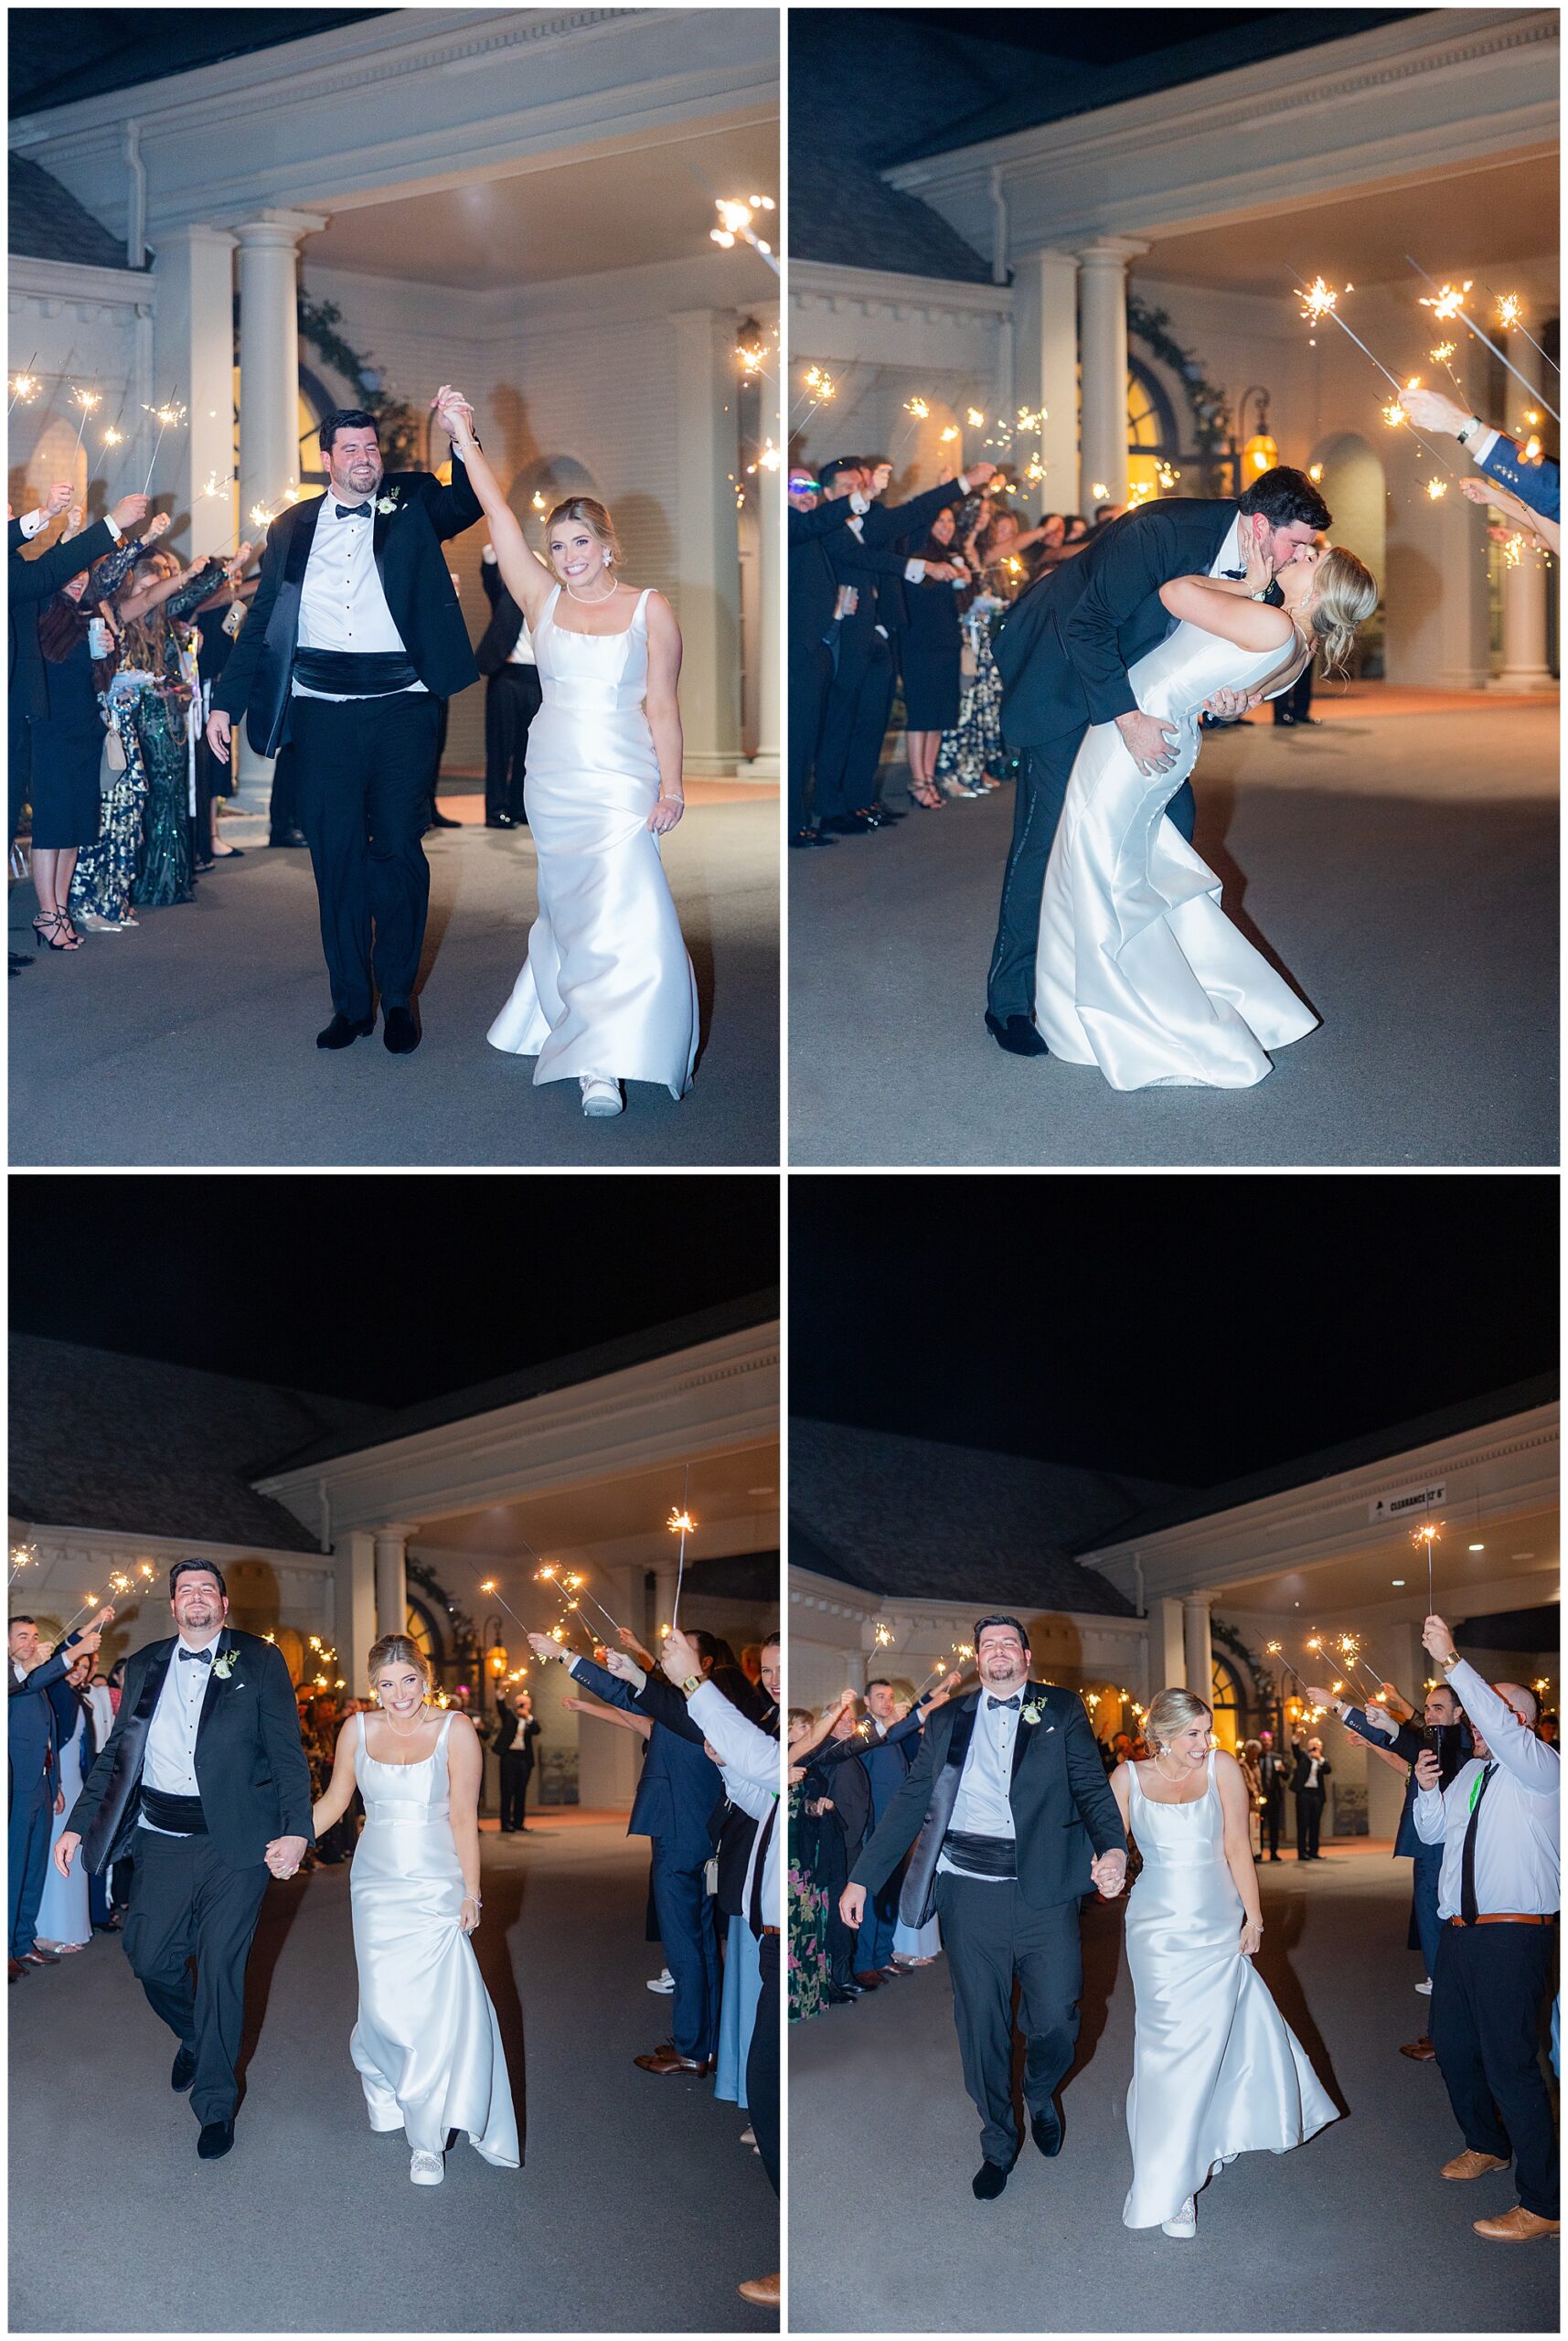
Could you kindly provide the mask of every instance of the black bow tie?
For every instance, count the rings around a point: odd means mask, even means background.
[[[988,1695],[987,1702],[988,1710],[1005,1708],[1016,1711],[1020,1707],[1021,1694],[1014,1694],[1011,1698],[1002,1699]]]
[[[368,500],[351,507],[346,507],[339,503],[335,508],[336,516],[339,519],[348,517],[369,518],[371,513],[371,506]]]
[[[1228,580],[1236,581],[1243,581],[1246,572],[1242,569],[1227,569],[1221,572],[1221,576]],[[339,508],[340,515],[342,508]]]
[[[193,1650],[182,1646],[178,1653],[181,1662],[189,1662],[210,1664],[212,1661],[212,1653],[210,1649]]]

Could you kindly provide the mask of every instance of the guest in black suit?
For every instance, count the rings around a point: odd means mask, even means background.
[[[1035,2142],[1048,2157],[1059,2151],[1063,2133],[1054,2095],[1073,2058],[1083,1981],[1078,1905],[1092,1883],[1108,1899],[1119,1894],[1125,1879],[1126,1840],[1081,1697],[1074,1692],[1030,1681],[1028,1632],[1018,1619],[1001,1615],[981,1619],[973,1634],[981,1689],[942,1708],[925,1727],[920,1756],[853,1868],[842,1902],[846,1923],[860,1924],[868,1897],[912,1846],[899,1915],[913,1927],[940,1913],[966,2087],[981,2116],[984,2160],[971,2185],[978,2200],[1000,2196],[1020,2147],[1012,2086],[1014,1983],[1027,2039],[1023,2090]]]
[[[848,526],[853,545],[836,539],[831,556],[836,575],[853,604],[841,604],[837,666],[826,707],[817,757],[816,810],[820,823],[837,834],[860,834],[901,819],[877,800],[876,782],[898,668],[892,642],[907,622],[902,584],[920,582],[928,573],[924,561],[895,548],[927,533],[938,512],[955,505],[992,476],[996,466],[984,463],[899,507],[886,507],[875,500],[887,486],[891,467],[887,457],[837,458],[822,468],[823,493],[831,500],[848,495],[856,506]]]
[[[482,557],[481,580],[491,611],[489,625],[475,653],[478,671],[487,679],[485,707],[485,823],[494,828],[527,826],[525,790],[527,741],[531,724],[542,703],[542,686],[523,612],[503,584],[494,550],[487,543]]]
[[[1046,870],[1074,760],[1090,726],[1115,723],[1141,772],[1167,770],[1175,752],[1165,723],[1137,709],[1127,670],[1172,630],[1158,589],[1176,577],[1216,572],[1241,577],[1240,533],[1249,529],[1278,571],[1331,524],[1328,507],[1306,475],[1281,466],[1262,476],[1235,501],[1168,497],[1113,520],[1076,558],[1048,572],[1021,595],[998,625],[994,650],[1003,686],[1002,725],[1008,748],[1021,756],[1013,831],[988,980],[987,1028],[1008,1053],[1039,1056],[1047,1047],[1033,1023],[1036,947]],[[1181,835],[1190,842],[1196,812],[1189,785],[1182,784],[1165,810]],[[1227,692],[1210,704],[1210,712],[1232,717],[1255,700]],[[1264,597],[1280,600],[1277,583]]]
[[[412,1002],[428,906],[429,871],[420,839],[430,815],[441,700],[475,680],[477,671],[442,545],[480,518],[481,507],[454,450],[450,486],[423,471],[384,476],[375,419],[357,410],[329,414],[319,427],[329,486],[322,498],[291,507],[271,524],[254,604],[214,695],[207,738],[220,763],[228,762],[232,721],[246,714],[248,736],[258,754],[272,756],[286,740],[295,743],[298,818],[310,844],[335,1013],[317,1045],[336,1050],[372,1032],[379,991],[387,1048],[406,1054],[420,1044]]]
[[[1324,1757],[1322,1739],[1315,1737],[1303,1745],[1298,1739],[1293,1742],[1295,1772],[1292,1784],[1296,1801],[1296,1858],[1301,1861],[1320,1859],[1319,1836],[1331,1765]]]
[[[176,2090],[191,2090],[201,2159],[219,2159],[232,2147],[247,1961],[269,1877],[294,1876],[313,1838],[311,1785],[293,1687],[282,1652],[260,1637],[227,1628],[228,1597],[220,1572],[210,1563],[182,1559],[170,1572],[171,1608],[178,1632],[132,1655],[115,1725],[55,1847],[56,1864],[66,1876],[79,1845],[91,1871],[108,1868],[133,1838],[136,1855],[124,1939],[127,1956],[151,2005],[180,2043],[170,2079]]]
[[[787,786],[789,845],[795,849],[833,844],[834,839],[811,822],[808,810],[808,792],[837,654],[838,584],[826,542],[846,527],[854,510],[848,497],[821,504],[816,483],[809,472],[795,466],[788,479],[788,704],[789,735]]]
[[[8,1757],[8,1981],[15,1983],[30,1969],[59,1964],[57,1956],[36,1948],[35,1930],[47,1871],[54,1804],[59,1790],[58,1723],[53,1694],[77,1658],[97,1651],[102,1628],[113,1619],[112,1608],[104,1608],[82,1630],[69,1634],[47,1661],[39,1661],[37,1624],[29,1616],[17,1616],[9,1622]]]
[[[527,1832],[525,1813],[527,1790],[535,1763],[534,1746],[542,1729],[532,1715],[531,1694],[521,1690],[501,1703],[493,1743],[498,1758],[500,1781],[500,1828],[503,1833]]]

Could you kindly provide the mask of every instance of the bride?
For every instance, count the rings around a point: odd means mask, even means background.
[[[1125,1943],[1136,2003],[1134,2070],[1126,2104],[1134,2175],[1122,2216],[1128,2228],[1160,2227],[1173,2238],[1196,2234],[1195,2196],[1224,2165],[1247,2150],[1285,2153],[1339,2117],[1299,2044],[1250,1962],[1261,1945],[1263,1922],[1250,1841],[1246,1784],[1236,1759],[1210,1744],[1212,1711],[1185,1689],[1166,1689],[1151,1704],[1144,1733],[1152,1760],[1122,1764],[1111,1774],[1111,1790],[1144,1861],[1126,1909]]]
[[[403,2130],[411,2151],[410,2176],[415,2185],[440,2185],[450,2133],[465,2130],[481,2157],[501,2167],[519,2166],[517,2123],[498,2023],[468,1939],[480,1921],[478,1821],[482,1749],[473,1724],[461,1713],[432,1710],[425,1659],[409,1637],[392,1634],[373,1644],[367,1664],[378,1714],[349,1716],[338,1735],[330,1785],[312,1812],[316,1842],[344,1813],[357,1785],[367,1819],[354,1855],[349,1883],[360,2002],[349,2049],[362,2080],[373,2131]]]
[[[1272,579],[1268,555],[1243,531],[1244,578],[1176,577],[1159,589],[1177,627],[1127,672],[1140,709],[1175,728],[1174,758],[1164,773],[1143,775],[1115,725],[1092,727],[1074,763],[1043,889],[1036,984],[1036,1021],[1053,1055],[1098,1067],[1114,1088],[1128,1091],[1158,1085],[1250,1087],[1272,1070],[1270,1053],[1306,1035],[1318,1020],[1223,913],[1221,882],[1165,817],[1165,807],[1195,764],[1200,744],[1198,716],[1217,690],[1278,695],[1321,650],[1325,673],[1341,672],[1357,627],[1373,614],[1380,589],[1368,569],[1345,548],[1307,545],[1276,576],[1284,607],[1256,598]]]
[[[681,656],[680,629],[665,597],[622,583],[613,572],[621,556],[608,512],[592,497],[571,497],[549,514],[546,534],[550,567],[533,553],[474,434],[472,408],[444,387],[434,407],[485,508],[503,583],[524,613],[536,654],[544,702],[529,731],[525,786],[527,815],[538,853],[539,909],[522,972],[487,1038],[500,1051],[536,1057],[535,1084],[577,1077],[585,1115],[608,1117],[623,1110],[624,1081],[663,1082],[677,1099],[689,1087],[699,1035],[696,983],[656,844],[684,812],[681,726],[677,691]]]

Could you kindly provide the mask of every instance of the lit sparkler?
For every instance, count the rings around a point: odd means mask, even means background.
[[[891,1627],[879,1621],[874,1628],[874,1638],[877,1648],[888,1648],[894,1639]]]
[[[29,403],[37,397],[40,386],[37,379],[31,370],[37,354],[36,350],[28,361],[27,369],[11,378],[9,413],[17,402]]]
[[[1433,1571],[1433,1553],[1435,1545],[1440,1542],[1443,1520],[1433,1523],[1425,1523],[1411,1533],[1410,1541],[1418,1551],[1424,1547],[1428,1582],[1427,1615],[1434,1614]]]
[[[1265,1643],[1266,1654],[1278,1660],[1301,1685],[1304,1691],[1308,1687],[1298,1672],[1284,1654],[1282,1641],[1275,1640]]]
[[[163,437],[169,427],[177,427],[185,419],[187,409],[172,399],[158,407],[143,407],[159,422],[159,433],[148,467],[143,493],[147,495]]]
[[[1297,285],[1298,297],[1306,303],[1300,314],[1316,326],[1327,316],[1337,324],[1374,365],[1397,392],[1401,387],[1396,378],[1371,350],[1339,314],[1337,305],[1339,294],[1328,286],[1320,273],[1305,292]],[[1353,285],[1348,284],[1342,290],[1349,292],[1354,290]],[[1292,269],[1291,273],[1299,277],[1301,273]]]
[[[971,429],[984,429],[986,418],[983,412],[970,406],[966,412],[966,421]]]
[[[715,199],[720,225],[710,232],[710,240],[725,249],[732,249],[737,242],[744,242],[756,251],[776,275],[782,273],[768,243],[758,235],[752,223],[759,213],[771,214],[777,208],[773,198],[754,195],[745,199]]]
[[[684,1575],[684,1565],[687,1536],[695,1532],[697,1523],[687,1507],[689,1481],[689,1465],[683,1477],[683,1495],[681,1507],[671,1511],[666,1523],[667,1530],[679,1536],[677,1584],[671,1629],[678,1625],[679,1604]]]
[[[930,418],[931,410],[928,401],[922,397],[916,396],[905,402],[904,411],[918,422]]]
[[[1531,333],[1523,322],[1523,305],[1519,294],[1493,295],[1499,304],[1498,321],[1506,330],[1520,332],[1554,371],[1561,372],[1560,365]]]
[[[1444,497],[1447,491],[1447,481],[1434,477],[1429,479],[1426,484],[1425,491],[1429,498],[1435,502]]]
[[[78,438],[73,454],[80,451],[84,431],[89,418],[102,402],[102,394],[83,387],[73,391],[71,401],[79,406],[80,412]]]
[[[1467,313],[1464,305],[1464,294],[1471,289],[1473,280],[1465,280],[1457,289],[1445,282],[1440,288],[1424,269],[1407,253],[1406,261],[1435,290],[1435,299],[1421,298],[1420,305],[1429,308],[1438,322],[1448,322],[1456,317],[1499,360],[1533,399],[1538,399],[1555,420],[1560,420],[1557,412],[1530,380],[1505,355]]]
[[[18,1576],[28,1567],[35,1565],[37,1556],[33,1547],[26,1544],[11,1547],[9,1585],[14,1585]]]
[[[124,435],[116,423],[106,427],[102,435],[102,444],[107,448],[115,448],[123,443]]]

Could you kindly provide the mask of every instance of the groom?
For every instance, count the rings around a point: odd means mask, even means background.
[[[337,1050],[373,1032],[379,991],[388,1050],[408,1054],[421,1040],[412,1002],[428,907],[429,872],[421,840],[430,816],[442,703],[478,678],[442,543],[478,520],[483,511],[454,448],[450,486],[425,471],[384,475],[375,418],[354,410],[331,412],[318,427],[328,486],[322,498],[292,506],[271,524],[255,599],[215,691],[206,737],[219,762],[229,762],[232,722],[248,711],[247,737],[258,755],[273,756],[286,742],[295,747],[299,822],[311,850],[334,1011],[316,1045]]]
[[[180,2042],[170,2077],[176,2091],[191,2090],[201,2159],[219,2159],[231,2149],[237,2094],[235,2066],[241,2042],[246,1965],[269,1876],[292,1877],[313,1837],[311,1785],[289,1671],[280,1650],[263,1639],[227,1628],[228,1600],[222,1574],[210,1563],[187,1558],[170,1570],[170,1599],[177,1634],[138,1650],[128,1659],[118,1716],[55,1846],[56,1867],[68,1877],[78,1846],[95,1875],[129,1854],[135,1859],[123,1945],[149,2001]]]
[[[1138,710],[1127,669],[1174,629],[1158,594],[1162,584],[1184,575],[1244,576],[1244,533],[1259,547],[1275,575],[1330,525],[1330,512],[1308,476],[1280,466],[1260,476],[1235,501],[1171,497],[1126,513],[1108,526],[1083,552],[1047,573],[1015,603],[999,625],[994,651],[1003,685],[1001,729],[1008,748],[1021,756],[1014,824],[987,989],[987,1028],[1005,1052],[1026,1056],[1050,1053],[1033,1021],[1036,946],[1047,866],[1073,763],[1088,728],[1115,722],[1141,773],[1168,771],[1176,752],[1168,723]],[[1190,843],[1195,810],[1190,786],[1184,782],[1166,809],[1176,828]],[[1207,703],[1207,712],[1229,720],[1256,704],[1258,696],[1222,692]],[[1283,600],[1273,583],[1254,598]]]
[[[1000,2197],[1020,2148],[1012,2092],[1013,1988],[1016,1976],[1027,2049],[1023,2086],[1034,2142],[1048,2157],[1059,2152],[1064,2132],[1053,2097],[1073,2058],[1083,1982],[1078,1902],[1092,1882],[1107,1900],[1120,1893],[1126,1871],[1125,1836],[1085,1710],[1077,1693],[1029,1680],[1029,1636],[1018,1619],[998,1614],[979,1620],[974,1637],[980,1689],[939,1709],[927,1722],[920,1755],[856,1864],[838,1906],[846,1925],[859,1927],[869,1894],[882,1885],[918,1835],[903,1884],[900,1917],[912,1927],[940,1914],[966,2088],[982,2118],[983,2162],[971,2185],[980,2201]]]

